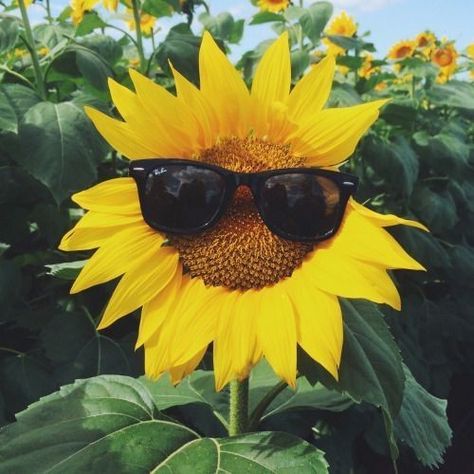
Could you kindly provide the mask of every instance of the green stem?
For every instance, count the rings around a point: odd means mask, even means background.
[[[35,90],[35,86],[26,78],[20,74],[13,70],[12,70],[6,66],[0,64],[0,69],[24,82],[30,87],[34,90]]]
[[[18,0],[18,3],[20,10],[25,31],[26,39],[28,48],[31,55],[34,72],[38,90],[39,94],[43,100],[46,100],[46,91],[37,53],[35,48],[35,44],[24,0]]]
[[[229,424],[229,436],[233,436],[241,434],[247,430],[248,424],[248,402],[249,390],[248,379],[241,381],[235,380],[230,383],[230,401]]]
[[[281,381],[273,387],[262,399],[256,407],[250,417],[249,424],[249,430],[254,431],[256,430],[261,419],[265,411],[275,398],[287,387],[287,382]]]
[[[46,0],[45,5],[46,3],[47,20],[49,24],[52,24],[53,20],[51,13],[50,2],[50,0]]]
[[[143,71],[145,64],[145,60],[143,44],[143,38],[141,28],[139,2],[138,0],[132,0],[132,6],[135,25],[137,44],[138,51],[140,62],[140,70]]]

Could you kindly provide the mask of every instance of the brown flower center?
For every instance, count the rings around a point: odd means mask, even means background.
[[[239,188],[230,206],[216,226],[198,235],[183,236],[169,235],[171,244],[178,249],[184,266],[192,276],[202,278],[206,284],[242,290],[255,289],[274,284],[283,278],[290,276],[301,263],[306,254],[314,248],[312,244],[288,241],[273,234],[262,221],[255,207],[251,193],[247,188]],[[300,158],[292,156],[288,146],[271,144],[256,138],[239,139],[231,138],[223,140],[214,147],[204,150],[200,156],[200,160],[240,172],[253,172],[281,168],[302,166],[303,162]]]

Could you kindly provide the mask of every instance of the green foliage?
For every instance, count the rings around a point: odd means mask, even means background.
[[[102,376],[76,382],[40,400],[18,415],[18,421],[0,432],[0,467],[11,472],[58,472],[111,471],[132,473],[182,471],[206,474],[214,471],[267,473],[298,470],[309,473],[324,474],[328,472],[327,465],[321,452],[310,444],[289,434],[265,432],[256,433],[229,438],[204,438],[194,431],[159,411],[151,393],[138,381],[127,377],[115,376]]]
[[[34,44],[25,45],[25,26],[9,6],[0,16],[0,386],[0,447],[0,472],[212,472],[218,465],[223,472],[329,472],[336,474],[373,472],[373,460],[382,463],[379,472],[390,472],[395,461],[402,472],[421,472],[419,465],[434,467],[441,464],[452,437],[446,414],[447,403],[457,409],[453,380],[460,374],[474,374],[472,292],[474,285],[474,127],[474,87],[463,75],[442,85],[435,82],[440,69],[418,52],[392,69],[386,59],[372,59],[373,70],[365,77],[361,72],[375,46],[363,34],[350,37],[324,33],[333,11],[330,2],[307,2],[306,8],[294,5],[279,13],[258,11],[248,20],[225,12],[214,15],[201,0],[138,0],[142,14],[169,18],[173,25],[162,42],[155,44],[155,35],[140,40],[134,31],[125,31],[101,9],[88,11],[76,26],[70,20],[70,6],[57,17],[33,26]],[[249,412],[251,434],[228,438],[229,391],[215,392],[210,360],[176,387],[165,376],[154,382],[143,377],[143,352],[134,350],[138,322],[133,316],[100,333],[95,329],[114,282],[71,297],[67,291],[91,252],[68,256],[56,250],[61,237],[82,215],[70,198],[73,192],[124,173],[126,161],[104,143],[82,110],[88,104],[116,116],[107,87],[109,78],[132,88],[127,68],[135,67],[174,93],[171,65],[199,86],[198,57],[202,30],[209,30],[225,53],[232,53],[245,34],[252,34],[253,25],[267,25],[270,36],[235,61],[245,80],[251,82],[257,63],[278,33],[289,31],[293,85],[317,60],[322,37],[343,48],[328,106],[342,107],[382,98],[392,99],[344,168],[360,177],[358,200],[377,211],[417,219],[429,227],[429,233],[401,226],[389,229],[407,251],[427,268],[427,273],[393,272],[402,296],[403,310],[399,313],[360,301],[343,301],[345,343],[338,382],[300,350],[299,375],[295,391],[283,384],[264,361],[251,373]],[[41,81],[28,48],[37,52]],[[454,441],[464,432],[454,425]],[[144,42],[144,59],[139,54],[140,41]],[[473,67],[467,58],[464,69]]]

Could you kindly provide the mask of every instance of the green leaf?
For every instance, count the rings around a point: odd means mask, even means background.
[[[20,269],[17,264],[12,261],[0,258],[0,308],[2,308],[0,315],[0,320],[7,320],[9,315],[11,306],[15,303],[20,294],[21,290],[22,281]]]
[[[122,57],[123,50],[118,41],[108,36],[97,34],[93,34],[81,39],[81,45],[89,49],[94,52],[109,65],[114,64]]]
[[[411,205],[413,210],[432,232],[437,233],[442,233],[452,229],[459,219],[458,217],[455,203],[450,193],[444,190],[437,192],[424,185],[419,185],[415,190],[411,198]]]
[[[169,63],[170,61],[175,68],[189,80],[195,84],[199,84],[198,56],[201,39],[193,34],[186,24],[180,24],[173,27],[166,38],[156,50],[155,58],[162,69],[171,75]]]
[[[105,153],[104,144],[83,111],[70,101],[57,104],[49,102],[40,102],[28,110],[24,116],[19,128],[19,132],[22,148],[16,159],[29,173],[48,187],[55,200],[59,203],[75,191],[89,186],[96,178],[96,166]]]
[[[310,61],[310,56],[308,52],[303,50],[297,50],[291,52],[291,64],[292,80],[296,80],[303,75],[304,71],[308,68]]]
[[[95,11],[87,11],[84,16],[82,20],[78,26],[75,33],[77,37],[88,35],[96,29],[100,28],[104,28],[108,25],[100,17]]]
[[[364,142],[362,149],[362,154],[367,160],[380,177],[384,178],[384,182],[396,194],[404,196],[409,196],[412,192],[418,176],[419,168],[418,158],[416,154],[405,137],[401,135],[397,135],[393,141],[386,141],[374,136],[368,137]]]
[[[142,6],[142,10],[147,13],[157,18],[168,16],[170,16],[173,14],[173,10],[171,6],[164,0],[145,0]]]
[[[404,366],[406,381],[402,405],[398,416],[395,421],[395,431],[398,438],[413,449],[418,459],[426,466],[431,468],[438,467],[443,461],[443,453],[451,443],[452,432],[449,426],[446,413],[447,402],[432,395],[423,388],[414,378],[408,368]]]
[[[67,262],[45,265],[48,269],[47,275],[66,280],[75,280],[82,269],[88,260],[80,260],[78,261]]]
[[[33,34],[36,41],[42,45],[51,49],[55,47],[62,42],[63,42],[67,39],[64,35],[74,35],[74,29],[71,24],[66,25],[52,24],[41,24],[35,26],[33,30]],[[90,13],[86,13],[87,16]]]
[[[231,14],[227,12],[223,12],[214,17],[207,13],[208,12],[204,12],[199,15],[199,20],[203,25],[205,29],[209,31],[214,38],[219,38],[225,40],[230,37],[233,31],[234,25],[234,20]]]
[[[12,49],[15,45],[18,39],[19,35],[19,28],[20,22],[17,17],[0,14],[0,53],[6,52]]]
[[[308,7],[303,15],[299,18],[299,22],[302,28],[304,35],[311,41],[313,45],[317,45],[319,43],[321,35],[332,14],[333,10],[332,4],[325,1],[316,2]]]
[[[255,25],[272,22],[286,22],[286,20],[284,16],[280,14],[266,11],[263,11],[256,13],[252,18],[249,24],[251,25]]]
[[[0,130],[2,130],[17,133],[18,129],[18,125],[25,112],[31,107],[41,101],[40,98],[34,90],[19,84],[0,84]]]
[[[67,383],[74,379],[99,375],[106,373],[117,373],[131,375],[130,364],[133,353],[127,354],[117,342],[100,333],[96,329],[95,323],[85,311],[76,312],[61,312],[54,316],[43,328],[40,337],[46,356],[56,364],[56,376],[61,383]]]
[[[240,42],[242,38],[244,30],[245,24],[245,20],[241,19],[234,21],[232,31],[229,36],[228,35],[227,41],[232,44],[236,44]]]
[[[474,249],[466,244],[465,246],[457,245],[449,249],[449,253],[453,270],[457,280],[461,286],[466,286],[472,288],[474,287]]]
[[[359,104],[363,101],[357,91],[351,85],[347,84],[338,84],[336,83],[332,89],[330,95],[328,102],[328,107],[344,107]]]
[[[102,376],[78,381],[42,399],[17,415],[17,422],[9,425],[0,431],[0,460],[3,469],[9,472],[48,472],[52,474],[67,472],[126,472],[130,474],[149,472],[192,472],[196,474],[207,474],[211,472],[293,472],[298,471],[319,474],[327,473],[327,464],[321,451],[302,440],[284,433],[263,432],[228,438],[202,438],[194,431],[162,415],[157,409],[148,390],[138,381],[124,376]]]
[[[287,387],[282,390],[266,408],[262,415],[262,421],[269,417],[289,410],[300,409],[325,410],[336,412],[342,411],[353,405],[353,400],[349,397],[335,390],[331,390],[319,383],[313,386],[304,377],[300,377],[297,381],[296,391]],[[274,387],[282,382],[275,374],[267,362],[263,360],[251,371],[250,384],[250,403],[249,408],[251,412],[260,404],[265,397]]]
[[[334,44],[347,50],[359,49],[359,50],[363,48],[363,43],[360,39],[345,36],[337,35],[327,35],[327,38]]]
[[[461,81],[453,80],[448,83],[441,85],[434,85],[428,92],[429,98],[440,106],[457,107],[455,108],[474,110],[474,86],[472,83]]]
[[[43,360],[39,359],[27,354],[18,354],[20,355],[7,357],[0,362],[0,375],[2,382],[2,391],[9,411],[14,412],[20,410],[56,388],[53,378],[50,370]],[[2,465],[2,457],[0,453],[0,472]]]
[[[351,300],[341,299],[344,325],[344,341],[342,357],[339,373],[339,381],[336,381],[306,356],[299,359],[299,370],[312,383],[319,381],[330,389],[334,389],[347,394],[356,402],[366,402],[381,408],[391,449],[392,458],[396,458],[398,454],[392,428],[392,419],[398,414],[402,402],[405,379],[399,350],[384,320],[383,316],[374,304],[360,300]]]

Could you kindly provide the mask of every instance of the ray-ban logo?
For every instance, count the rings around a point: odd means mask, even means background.
[[[157,176],[161,175],[167,172],[167,169],[163,167],[159,168],[158,168],[153,171],[153,173],[156,177]]]

